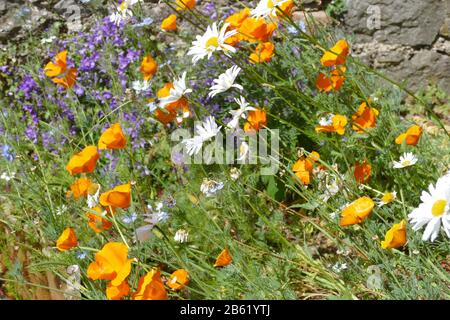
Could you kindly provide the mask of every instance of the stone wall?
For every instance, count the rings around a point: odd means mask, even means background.
[[[428,83],[435,83],[450,94],[450,0],[346,0],[346,6],[347,10],[343,18],[343,23],[347,32],[354,35],[353,54],[358,56],[364,61],[377,69],[385,70],[388,75],[399,81],[405,81],[411,89],[416,90],[424,86]]]

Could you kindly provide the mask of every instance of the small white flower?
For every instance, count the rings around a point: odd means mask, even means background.
[[[203,143],[209,140],[214,137],[220,132],[221,126],[218,127],[214,117],[210,115],[204,122],[200,123],[195,126],[195,133],[194,138],[186,139],[182,142],[185,144],[187,153],[191,156],[198,153],[202,149]]]
[[[216,182],[216,181],[205,178],[204,177],[203,182],[200,188],[201,192],[207,196],[207,197],[211,197],[213,196],[220,190],[224,187],[224,183],[222,182]]]
[[[208,26],[206,32],[201,36],[197,34],[195,42],[193,40],[192,46],[189,50],[187,54],[193,56],[192,61],[195,64],[200,60],[206,57],[210,58],[215,51],[224,51],[226,55],[228,52],[234,52],[237,50],[233,47],[225,43],[226,39],[236,34],[237,30],[227,31],[229,23],[225,23],[219,31],[216,21],[212,25]]]
[[[100,185],[96,185],[98,186],[96,191],[95,194],[91,195],[88,191],[87,198],[87,204],[88,208],[92,208],[91,209],[97,206],[99,201],[100,191]]]
[[[144,215],[148,218],[144,219],[144,220],[154,226],[155,225],[159,223],[163,223],[163,222],[167,221],[170,216],[168,212],[163,210],[163,204],[164,203],[161,202],[157,203],[155,209],[153,209],[151,205],[147,206],[149,210],[152,213]]]
[[[404,168],[410,166],[411,166],[417,163],[418,159],[413,153],[409,152],[408,153],[404,153],[401,157],[400,155],[400,160],[399,162],[395,161],[393,161],[393,167],[398,169],[399,168]]]
[[[13,179],[15,178],[15,174],[16,174],[15,172],[11,172],[11,174],[9,174],[5,172],[3,172],[0,177],[0,179],[4,180],[8,182]]]
[[[192,92],[192,89],[187,89],[186,84],[186,72],[183,72],[181,78],[175,79],[173,82],[173,88],[171,88],[169,92],[170,94],[166,97],[161,98],[159,107],[162,108],[169,104],[177,101],[181,98],[186,94]]]
[[[251,15],[255,17],[262,17],[277,16],[278,11],[277,6],[279,6],[288,1],[289,0],[260,0],[256,8],[251,11]]]
[[[378,202],[378,206],[380,207],[384,205],[388,204],[394,201],[396,198],[397,193],[395,191],[393,192],[385,192],[381,198],[376,202]]]
[[[59,215],[57,216],[61,215],[67,211],[68,207],[64,204],[62,205],[56,209],[56,215]]]
[[[241,70],[241,68],[236,66],[230,67],[232,68],[227,69],[225,73],[220,74],[218,79],[214,79],[213,81],[216,85],[211,86],[210,91],[211,91],[208,95],[209,97],[213,97],[218,94],[224,92],[228,90],[232,87],[234,87],[242,91],[243,87],[242,86],[238,84],[233,84],[236,79],[238,75]]]
[[[180,229],[176,231],[174,238],[175,241],[180,243],[184,243],[188,241],[188,237],[189,235],[188,231],[187,231],[183,229]]]
[[[239,119],[241,118],[245,119],[247,117],[246,115],[247,111],[257,110],[255,108],[250,106],[247,102],[244,97],[240,96],[240,98],[238,99],[234,98],[235,102],[239,105],[239,109],[229,111],[232,116],[232,120],[227,124],[227,127],[231,129],[236,129],[239,125]]]
[[[328,114],[328,115],[319,119],[319,125],[322,126],[332,126],[333,124],[332,119],[333,121],[334,114]]]
[[[238,168],[234,167],[230,169],[230,176],[233,181],[235,181],[240,178],[241,172]]]
[[[338,272],[336,273],[340,273],[342,271],[347,269],[348,268],[347,263],[342,263],[338,262],[332,266],[333,271]]]
[[[146,80],[139,81],[141,80],[137,80],[132,82],[132,86],[133,90],[135,90],[137,94],[139,94],[143,91],[146,91],[150,89],[150,81],[144,81]]]
[[[45,38],[41,39],[41,44],[46,44],[53,43],[55,41],[56,37],[57,36],[50,36],[49,38]]]
[[[417,231],[426,225],[422,238],[423,241],[431,240],[432,243],[437,237],[442,223],[444,231],[450,239],[450,174],[448,173],[437,180],[435,187],[431,183],[428,188],[428,192],[423,190],[420,198],[421,204],[410,213],[408,217],[412,225],[413,230]]]

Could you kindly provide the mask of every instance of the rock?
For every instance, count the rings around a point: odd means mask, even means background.
[[[323,25],[328,25],[332,23],[332,19],[327,15],[325,11],[319,11],[307,12],[301,11],[297,11],[292,13],[292,20],[298,23],[301,22],[305,23],[305,25],[307,25],[306,20],[318,22],[316,23]]]
[[[419,0],[412,0],[408,1],[400,0],[347,0],[347,9],[344,19],[347,29],[354,32],[358,38],[359,34],[367,42],[367,35],[379,42],[412,46],[431,45],[436,38],[446,18],[446,5],[448,0],[431,0],[427,1]]]

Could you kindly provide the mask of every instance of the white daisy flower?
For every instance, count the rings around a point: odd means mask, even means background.
[[[413,153],[409,152],[408,153],[404,153],[401,157],[400,155],[400,160],[399,162],[395,161],[393,161],[393,167],[399,169],[397,168],[402,168],[406,167],[411,166],[417,163],[418,159]]]
[[[397,193],[395,191],[393,192],[385,192],[381,198],[377,201],[379,207],[383,206],[384,205],[388,204],[394,201],[396,198]]]
[[[277,16],[278,11],[277,6],[279,6],[288,1],[289,0],[261,0],[256,7],[256,8],[251,11],[251,15],[254,17],[262,17]]]
[[[180,243],[184,243],[188,241],[188,237],[189,235],[188,231],[187,231],[183,229],[180,229],[176,231],[174,238],[175,241]]]
[[[211,86],[210,91],[211,91],[208,95],[209,97],[213,97],[218,94],[224,92],[228,90],[232,87],[234,87],[242,91],[243,87],[242,86],[238,84],[233,84],[236,79],[236,78],[241,70],[241,68],[236,66],[234,66],[226,70],[226,72],[221,74],[218,79],[214,79],[213,81],[216,85]]]
[[[169,92],[169,96],[161,98],[160,101],[159,107],[162,108],[169,104],[177,101],[181,98],[186,94],[192,92],[192,89],[187,89],[186,84],[186,72],[183,72],[181,78],[175,79],[173,82],[173,88],[171,88]]]
[[[238,127],[239,123],[239,119],[241,118],[245,119],[246,117],[246,112],[249,111],[256,110],[254,107],[250,107],[248,103],[246,101],[244,97],[240,96],[240,98],[238,99],[234,98],[235,102],[239,105],[240,109],[234,110],[229,111],[232,116],[232,119],[227,125],[228,128],[235,129]]]
[[[192,61],[195,64],[200,60],[206,57],[210,58],[215,51],[234,52],[237,50],[233,47],[225,43],[226,39],[236,34],[238,30],[226,31],[230,23],[225,23],[219,31],[216,22],[208,27],[205,33],[201,36],[197,34],[195,42],[193,40],[192,46],[189,50],[187,54],[193,56]]]
[[[135,90],[136,93],[139,94],[143,91],[146,91],[150,89],[150,81],[144,81],[146,80],[139,81],[141,80],[137,80],[132,82],[132,86],[133,90]]]
[[[207,196],[205,197],[211,197],[213,196],[220,190],[224,187],[224,183],[222,182],[217,182],[213,180],[210,180],[206,178],[204,178],[200,188],[201,192]]]
[[[214,137],[220,132],[221,126],[217,126],[214,116],[210,116],[203,122],[195,125],[195,133],[194,137],[189,139],[183,140],[184,145],[185,144],[188,155],[192,156],[193,155],[198,153],[202,149],[203,143],[209,140]]]
[[[116,23],[114,24],[119,25],[121,21],[125,20],[129,17],[133,17],[133,13],[130,8],[138,2],[143,0],[124,0],[121,4],[117,6],[117,11],[110,16],[110,21]]]
[[[428,188],[428,192],[423,190],[420,198],[421,204],[411,212],[408,216],[412,225],[413,230],[417,231],[426,225],[422,238],[423,241],[431,240],[432,243],[437,237],[442,223],[443,228],[447,236],[450,238],[450,172],[437,180],[435,188],[431,183]]]

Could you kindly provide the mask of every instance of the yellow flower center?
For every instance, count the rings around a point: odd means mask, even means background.
[[[441,216],[444,212],[447,202],[446,200],[440,199],[442,200],[438,200],[433,204],[432,209],[432,215],[436,217],[437,217]]]
[[[212,46],[217,48],[219,45],[218,41],[218,37],[211,37],[206,43],[206,48],[208,48]]]
[[[403,160],[402,163],[403,166],[407,166],[411,165],[411,164],[410,160]]]
[[[271,9],[273,9],[275,6],[272,0],[268,0],[267,3],[267,7]]]
[[[125,11],[127,8],[127,4],[125,0],[120,4],[119,9],[121,12]]]
[[[384,203],[389,203],[393,201],[394,199],[394,195],[392,193],[388,192],[385,192],[381,200]]]

